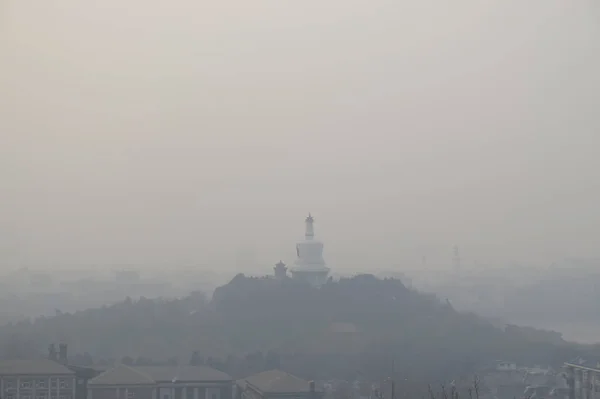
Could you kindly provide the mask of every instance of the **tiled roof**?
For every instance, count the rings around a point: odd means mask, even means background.
[[[232,381],[232,377],[225,373],[206,366],[200,365],[198,366],[155,366],[133,367],[137,370],[149,376],[156,381],[215,381]]]
[[[232,377],[222,372],[206,366],[128,366],[123,364],[111,369],[90,380],[87,384],[94,385],[135,385],[154,384],[158,382],[197,381],[217,381],[221,382],[231,381]]]
[[[108,370],[102,373],[96,377],[88,381],[88,385],[141,385],[154,384],[155,382],[151,377],[139,371],[132,367],[122,364],[118,366]]]
[[[9,360],[0,362],[0,375],[67,375],[74,374],[74,372],[63,365],[57,362],[47,359],[35,359],[31,360]]]
[[[240,385],[248,385],[252,386],[263,393],[304,393],[310,391],[309,382],[307,381],[280,370],[271,370],[256,374],[252,376],[240,380]]]

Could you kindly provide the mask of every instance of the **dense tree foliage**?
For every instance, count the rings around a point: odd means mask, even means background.
[[[9,325],[0,328],[0,339],[5,357],[31,356],[33,352],[43,353],[49,342],[68,342],[71,352],[86,353],[100,363],[115,358],[131,364],[151,364],[155,362],[202,362],[239,375],[279,366],[308,378],[328,377],[355,378],[368,375],[372,378],[386,374],[393,358],[398,371],[407,376],[443,376],[470,372],[497,359],[508,359],[522,363],[557,364],[577,354],[578,347],[566,343],[556,334],[513,326],[503,330],[474,315],[457,312],[448,303],[407,288],[397,279],[378,279],[370,275],[362,275],[334,282],[315,288],[291,279],[249,278],[239,274],[228,284],[217,289],[210,303],[199,292],[178,300],[127,300],[116,305]]]

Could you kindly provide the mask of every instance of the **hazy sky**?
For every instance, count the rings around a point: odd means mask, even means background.
[[[600,5],[597,0],[465,0],[461,1],[381,0],[274,1],[126,0],[0,0],[0,263],[6,265],[200,264],[222,269],[252,255],[266,268],[280,259],[293,262],[295,241],[303,236],[303,219],[310,210],[316,218],[316,234],[325,241],[325,258],[333,268],[414,267],[425,253],[432,264],[449,264],[453,244],[459,244],[465,261],[497,264],[511,260],[542,263],[565,256],[600,256]]]

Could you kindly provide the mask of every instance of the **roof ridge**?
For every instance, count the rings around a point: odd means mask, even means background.
[[[297,380],[306,381],[306,380],[288,372],[287,371],[275,368],[264,372],[270,372],[274,371],[282,373],[289,377],[291,377]]]
[[[153,382],[157,382],[152,377],[142,371],[137,369],[135,366],[131,366],[123,364],[122,365],[141,376],[142,377],[147,379]]]
[[[304,379],[290,373],[286,371],[281,370],[283,371],[283,372],[289,376],[290,376],[297,379],[305,381]]]
[[[310,384],[307,380],[280,369],[270,369],[247,377],[241,381],[263,392],[277,393],[288,392],[307,392],[310,388]]]
[[[126,373],[128,372],[135,375],[143,380],[143,383],[149,383],[153,384],[157,382],[153,378],[139,370],[136,370],[134,367],[121,363],[101,373],[95,377],[89,380],[88,384],[93,385],[97,383],[101,385],[107,384],[106,380],[111,380],[125,372]]]
[[[74,374],[74,371],[70,369],[67,365],[44,358],[37,358],[35,359],[10,359],[0,360],[0,368],[2,369],[1,373],[6,374],[16,373],[19,374],[23,374],[22,370],[26,374],[31,374],[32,372],[35,374],[44,374],[48,373],[57,374]]]

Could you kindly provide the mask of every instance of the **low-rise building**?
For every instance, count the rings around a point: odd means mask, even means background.
[[[322,399],[324,393],[320,390],[316,390],[314,382],[310,382],[280,370],[265,371],[237,381],[236,386],[235,399]]]
[[[205,366],[129,366],[122,364],[107,371],[88,381],[87,386],[88,390],[87,399],[231,399],[233,382],[232,377],[222,372]]]
[[[569,394],[569,399],[595,399],[600,398],[600,359],[585,359],[579,358],[564,364],[565,376]]]
[[[0,394],[3,399],[76,399],[76,383],[75,372],[63,365],[55,361],[47,359],[38,359],[34,360],[9,360],[0,362]]]
[[[517,369],[517,365],[515,362],[505,361],[497,361],[496,364],[496,370],[499,371],[516,371]]]

